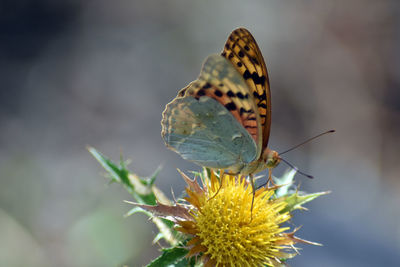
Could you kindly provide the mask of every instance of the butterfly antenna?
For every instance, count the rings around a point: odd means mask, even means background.
[[[325,132],[324,132],[313,137],[308,139],[305,141],[285,151],[279,153],[279,155],[282,155],[299,147],[300,146],[301,146],[317,138],[318,138],[323,135],[330,133],[334,133],[336,131],[334,130],[330,130]]]
[[[300,174],[308,178],[312,179],[315,178],[311,175],[305,173],[301,171],[296,167],[290,163],[286,160],[281,157],[280,156],[280,160],[287,164],[290,167]]]

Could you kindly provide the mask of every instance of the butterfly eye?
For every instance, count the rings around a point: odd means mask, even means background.
[[[266,164],[267,168],[273,168],[277,166],[280,163],[281,159],[279,156],[278,152],[275,151],[268,148],[266,148],[263,152],[263,153],[262,157]]]

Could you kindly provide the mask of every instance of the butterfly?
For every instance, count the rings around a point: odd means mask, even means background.
[[[230,34],[221,55],[211,55],[206,58],[198,78],[179,91],[178,95],[166,106],[161,123],[162,127],[162,137],[167,147],[181,155],[185,159],[201,166],[217,169],[223,169],[233,174],[252,175],[268,168],[269,170],[277,166],[280,161],[278,153],[268,148],[271,123],[271,97],[268,74],[265,62],[256,41],[248,30],[244,28],[238,28]],[[254,189],[253,179],[251,181]]]

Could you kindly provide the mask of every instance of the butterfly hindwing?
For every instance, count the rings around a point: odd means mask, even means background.
[[[239,171],[245,165],[253,161],[257,155],[257,147],[252,137],[230,112],[222,105],[214,99],[206,96],[202,96],[197,99],[191,96],[178,97],[167,105],[163,113],[162,126],[162,136],[168,147],[177,152],[185,159],[200,165],[215,168],[228,168]],[[188,86],[189,91],[193,84]]]
[[[255,40],[249,31],[243,28],[240,28],[233,31],[228,38],[223,51],[221,55],[230,61],[235,69],[239,72],[246,82],[252,95],[253,95],[259,113],[262,130],[262,149],[267,147],[270,132],[271,118],[271,98],[267,68],[261,52]]]

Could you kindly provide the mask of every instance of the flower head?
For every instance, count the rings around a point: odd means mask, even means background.
[[[191,220],[178,220],[178,230],[184,233],[194,235],[188,243],[191,247],[189,255],[202,255],[203,260],[210,266],[266,266],[279,266],[282,258],[288,258],[295,255],[287,252],[295,242],[291,235],[284,233],[289,227],[282,227],[283,223],[290,219],[290,213],[282,211],[286,208],[286,202],[271,198],[274,191],[268,188],[263,187],[255,192],[253,208],[251,208],[253,195],[252,187],[248,185],[243,177],[222,174],[218,180],[215,173],[211,172],[210,176],[203,179],[204,183],[202,187],[184,176],[190,187],[186,189],[188,196],[186,200],[194,207],[190,210]]]
[[[142,212],[149,216],[158,228],[159,232],[153,242],[158,242],[161,238],[171,246],[163,249],[162,255],[153,261],[151,265],[158,266],[168,266],[173,263],[180,266],[197,265],[201,259],[206,266],[265,266],[276,267],[282,265],[282,261],[295,255],[296,250],[293,245],[300,242],[315,245],[320,244],[301,239],[293,235],[297,229],[287,233],[288,228],[282,225],[291,218],[291,212],[298,209],[307,209],[302,205],[316,198],[330,192],[321,192],[308,194],[293,188],[293,180],[296,170],[290,170],[278,178],[273,176],[275,187],[262,187],[254,192],[242,176],[226,175],[223,171],[215,172],[205,169],[202,178],[202,185],[180,172],[188,186],[186,190],[187,194],[186,203],[170,201],[154,184],[157,173],[153,174],[150,179],[140,177],[126,169],[123,160],[119,166],[93,148],[88,149],[108,172],[113,181],[123,184],[137,202],[128,202],[136,205],[126,215]],[[183,233],[178,233],[175,229]]]

